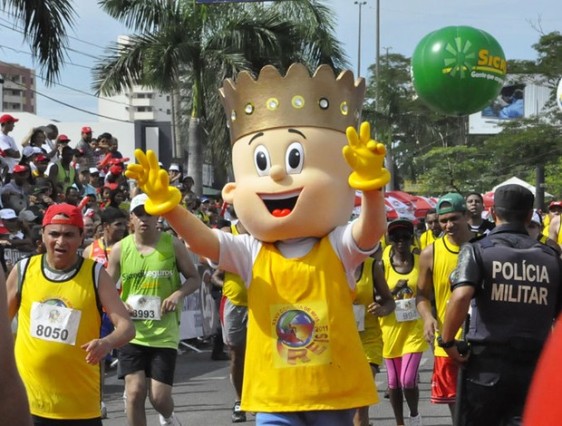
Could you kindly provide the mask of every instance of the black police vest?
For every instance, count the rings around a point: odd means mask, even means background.
[[[493,344],[510,344],[514,342],[525,342],[542,344],[550,332],[555,315],[560,279],[560,270],[558,257],[554,250],[523,235],[503,235],[500,240],[490,236],[477,242],[476,253],[482,257],[479,262],[483,272],[483,281],[474,298],[469,331],[467,335],[468,341]],[[515,242],[518,248],[512,247],[506,239]]]

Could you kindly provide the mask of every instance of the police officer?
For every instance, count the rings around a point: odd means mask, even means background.
[[[496,426],[502,424],[519,426],[527,393],[540,351],[550,332],[554,319],[559,311],[561,270],[561,262],[556,251],[532,238],[527,233],[525,227],[531,220],[534,197],[530,191],[518,185],[505,185],[495,191],[493,213],[497,226],[488,235],[474,242],[464,245],[459,255],[458,265],[450,277],[452,293],[447,309],[441,337],[437,343],[446,350],[449,356],[466,365],[460,389],[459,425]],[[470,325],[466,337],[471,347],[470,354],[461,354],[454,338],[456,332],[465,320],[471,306]]]

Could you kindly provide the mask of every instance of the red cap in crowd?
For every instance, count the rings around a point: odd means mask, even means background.
[[[14,122],[14,123],[19,121],[20,120],[16,118],[9,114],[5,114],[1,116],[0,117],[0,124],[8,123],[10,122]]]
[[[77,226],[80,230],[84,227],[82,214],[78,207],[65,203],[54,204],[49,207],[45,213],[42,223],[42,227],[52,224],[63,224]]]
[[[549,206],[549,209],[551,209],[555,207],[562,207],[562,201],[552,201]]]
[[[64,134],[60,134],[57,139],[58,142],[68,142],[72,140],[68,137],[68,136]]]
[[[18,164],[13,167],[13,173],[22,173],[27,171],[29,169],[24,165],[22,165]]]
[[[81,132],[84,133],[92,133],[92,131],[91,127],[87,126],[83,126],[85,127],[82,127]]]
[[[110,167],[109,170],[112,175],[116,176],[121,174],[123,170],[122,167],[121,167],[117,165],[114,165]]]
[[[36,162],[41,163],[49,162],[49,158],[46,156],[42,154],[39,154],[35,159]]]

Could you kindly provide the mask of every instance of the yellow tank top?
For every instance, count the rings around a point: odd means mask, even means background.
[[[549,214],[546,214],[543,219],[543,227],[542,234],[548,237],[549,233],[549,229],[551,218]]]
[[[223,283],[223,287],[222,292],[223,296],[229,299],[231,303],[237,306],[247,306],[247,290],[244,282],[240,276],[229,272],[225,272]],[[239,235],[238,229],[235,225],[231,225],[231,233],[234,235]]]
[[[381,328],[377,317],[367,312],[367,306],[374,302],[374,294],[373,267],[374,259],[369,257],[363,262],[361,276],[356,283],[355,296],[354,304],[363,306],[364,312],[364,330],[359,332],[360,337],[364,352],[370,364],[382,365],[382,350],[383,344]]]
[[[436,238],[431,230],[427,230],[420,236],[419,241],[421,251],[422,250],[426,248],[426,247],[434,242]]]
[[[99,338],[101,321],[96,299],[96,290],[93,282],[95,261],[85,258],[79,270],[70,280],[62,282],[53,282],[45,277],[42,270],[42,254],[30,257],[28,266],[23,275],[20,307],[18,313],[18,327],[15,352],[19,372],[26,387],[31,413],[38,416],[54,419],[88,419],[100,417],[100,366],[87,364],[85,360],[86,352],[80,347],[94,338]],[[71,309],[73,318],[80,314],[76,332],[72,332],[72,327],[64,326],[62,320]],[[38,312],[42,312],[43,321],[36,320]],[[76,340],[72,344],[73,334]],[[33,308],[34,316],[30,315]]]
[[[456,267],[460,247],[454,244],[445,236],[434,241],[433,266],[433,278],[434,292],[436,307],[437,318],[439,330],[442,330],[447,304],[451,295],[449,276]],[[444,349],[440,348],[435,343],[434,348],[434,356],[448,356]],[[456,336],[457,339],[463,334],[461,329]]]
[[[252,378],[244,381],[242,396],[242,409],[246,411],[267,412],[280,412],[346,409],[371,405],[378,401],[375,385],[369,365],[362,349],[352,309],[353,293],[349,287],[341,260],[337,257],[327,237],[323,237],[303,258],[286,259],[273,244],[263,244],[254,263],[252,280],[248,290],[249,321],[245,365],[245,375]]]
[[[383,336],[383,354],[384,358],[397,358],[409,353],[422,352],[427,349],[428,345],[423,336],[423,322],[421,318],[416,319],[409,321],[397,321],[396,311],[391,314],[380,318],[380,322]],[[384,267],[386,281],[393,296],[395,301],[406,300],[411,300],[415,307],[415,300],[417,292],[417,283],[419,272],[419,255],[414,254],[414,265],[411,271],[405,274],[397,272],[392,264],[390,259],[391,251],[391,245],[383,253],[382,259]],[[407,281],[404,285],[400,280]]]

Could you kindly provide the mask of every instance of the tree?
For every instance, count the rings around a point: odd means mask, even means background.
[[[3,8],[7,10],[24,24],[24,40],[30,44],[33,57],[38,61],[40,68],[44,71],[47,84],[53,83],[59,76],[67,45],[66,31],[72,27],[76,15],[69,0],[3,0]]]
[[[135,84],[149,86],[160,90],[181,93],[189,112],[187,145],[188,171],[196,181],[196,192],[201,193],[204,135],[209,135],[212,142],[212,152],[224,156],[229,150],[224,115],[221,110],[217,90],[225,79],[244,69],[256,72],[264,65],[270,63],[284,71],[293,62],[304,62],[312,69],[320,63],[329,63],[337,69],[344,65],[344,56],[334,36],[332,15],[329,9],[316,0],[298,0],[271,4],[201,5],[191,1],[102,0],[100,5],[111,16],[121,21],[138,34],[131,35],[127,44],[112,47],[109,54],[99,61],[95,69],[95,90],[105,95],[117,93]]]

